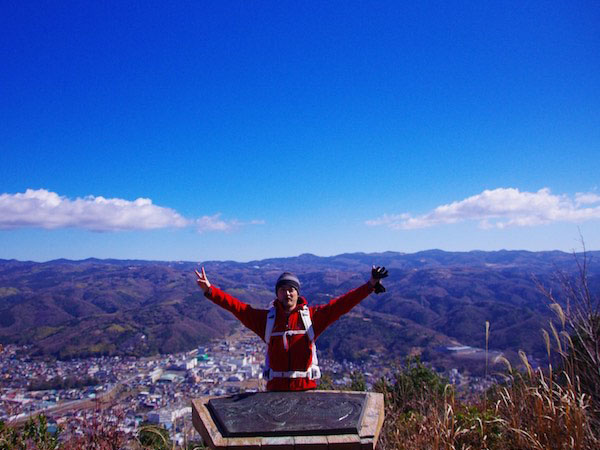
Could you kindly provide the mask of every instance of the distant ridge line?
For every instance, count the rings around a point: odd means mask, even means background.
[[[0,258],[0,263],[58,264],[74,264],[91,263],[124,265],[125,264],[141,265],[154,264],[177,264],[186,265],[235,263],[236,264],[251,264],[271,262],[278,262],[302,259],[307,260],[332,260],[340,258],[374,257],[408,257],[437,255],[442,256],[480,255],[515,254],[542,255],[554,255],[583,256],[583,252],[567,252],[560,250],[542,250],[538,251],[524,250],[509,250],[505,249],[491,250],[448,251],[439,249],[429,249],[411,253],[393,251],[373,252],[351,252],[328,256],[320,256],[310,253],[303,253],[297,256],[275,257],[247,261],[227,260],[206,260],[197,262],[186,260],[157,260],[135,259],[104,258],[90,257],[83,259],[76,259],[60,258],[44,261],[20,260],[15,258],[7,259]],[[589,256],[595,256],[600,254],[600,250],[588,250],[584,252]]]

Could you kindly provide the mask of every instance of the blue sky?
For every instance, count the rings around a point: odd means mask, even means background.
[[[106,257],[169,260],[247,260],[312,253],[324,256],[348,252],[498,249],[577,249],[580,231],[589,249],[600,249],[600,8],[593,2],[151,2],[101,2],[15,2],[3,6],[0,29],[0,258],[33,259]]]

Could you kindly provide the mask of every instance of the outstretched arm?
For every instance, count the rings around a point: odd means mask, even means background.
[[[385,292],[385,289],[381,283],[380,280],[388,276],[388,273],[385,267],[373,266],[370,280],[362,286],[350,291],[343,295],[332,300],[327,305],[322,305],[312,308],[312,317],[315,333],[318,336],[330,325],[340,317],[348,312],[365,298],[372,292],[378,293]]]
[[[203,266],[200,271],[194,270],[197,277],[196,282],[203,291],[205,296],[214,303],[223,308],[229,311],[245,326],[256,333],[260,337],[264,339],[264,334],[266,322],[266,310],[258,310],[221,290],[216,287],[212,286],[207,277]]]

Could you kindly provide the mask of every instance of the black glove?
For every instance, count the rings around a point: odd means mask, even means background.
[[[380,294],[381,293],[386,292],[386,290],[384,286],[378,281],[376,285],[374,287],[374,291],[376,294]]]
[[[388,272],[385,268],[384,266],[372,266],[372,270],[371,274],[373,279],[378,280],[378,281],[388,276]]]
[[[382,279],[388,276],[388,271],[382,266],[373,266],[371,275],[373,279],[377,281],[374,287],[374,293],[379,294],[387,291],[380,281]]]

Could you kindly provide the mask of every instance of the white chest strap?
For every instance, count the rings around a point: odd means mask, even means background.
[[[279,377],[286,378],[302,378],[317,379],[321,377],[321,373],[318,364],[314,330],[308,307],[305,304],[299,311],[304,326],[304,330],[289,330],[281,332],[272,332],[275,323],[276,313],[276,309],[273,305],[268,312],[265,333],[265,341],[267,345],[266,352],[264,377],[269,380]],[[282,336],[285,350],[289,349],[288,337],[294,335],[306,334],[310,342],[312,354],[311,365],[306,371],[273,371],[270,367],[268,352],[268,347],[272,336]]]

